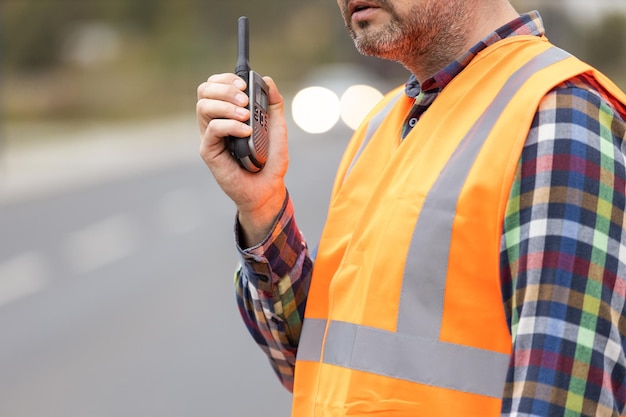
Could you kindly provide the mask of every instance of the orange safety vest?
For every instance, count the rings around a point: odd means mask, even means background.
[[[339,168],[331,199],[328,216],[316,258],[295,368],[293,417],[362,416],[498,416],[513,341],[505,317],[500,284],[499,257],[504,214],[518,161],[539,103],[546,93],[562,82],[584,72],[590,73],[610,92],[626,103],[626,97],[605,77],[541,37],[519,36],[506,39],[484,50],[444,90],[405,139],[401,140],[401,128],[413,103],[400,88],[389,94],[374,110],[352,140]]]

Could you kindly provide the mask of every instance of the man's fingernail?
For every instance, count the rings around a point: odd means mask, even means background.
[[[247,102],[247,98],[245,94],[241,93],[240,93],[236,95],[235,99],[237,103],[241,105],[245,105]]]

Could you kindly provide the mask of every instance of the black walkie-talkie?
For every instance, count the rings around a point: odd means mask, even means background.
[[[251,172],[258,172],[264,167],[268,154],[269,137],[268,132],[268,87],[259,74],[250,69],[249,60],[249,27],[247,17],[243,16],[238,19],[238,52],[235,73],[247,83],[246,93],[249,98],[248,108],[251,116],[247,123],[253,128],[252,135],[244,138],[232,137],[227,137],[227,145],[230,152],[243,168]]]

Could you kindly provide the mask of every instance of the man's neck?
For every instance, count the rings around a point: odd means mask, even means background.
[[[445,45],[445,47],[439,46],[434,47],[427,56],[416,56],[409,54],[406,60],[401,62],[410,72],[414,74],[420,83],[433,76],[490,34],[520,16],[508,1],[498,1],[496,2],[482,2],[483,6],[475,8],[470,20],[467,32],[461,34],[455,39]]]

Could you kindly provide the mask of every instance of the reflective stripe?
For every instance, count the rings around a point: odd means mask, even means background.
[[[383,375],[414,382],[495,397],[501,397],[504,377],[501,371],[508,366],[509,356],[502,354],[469,347],[440,342],[435,340],[394,333],[374,328],[336,321],[331,321],[328,327],[327,345],[324,351],[323,363]],[[328,321],[320,319],[305,319],[297,355],[299,361],[319,362],[321,360],[322,342]]]
[[[327,324],[327,320],[319,319],[312,319],[306,318],[303,322],[303,324],[297,352],[297,360],[319,362],[321,358],[322,347],[322,343],[326,329]]]
[[[501,397],[506,373],[501,371],[508,369],[509,355],[464,346],[441,342],[431,339],[400,334],[369,327],[359,326],[349,323],[333,321],[329,325],[323,361],[325,363],[418,383],[499,398]]]
[[[305,319],[297,360],[315,361],[414,382],[497,398],[501,397],[510,355],[439,341],[443,310],[444,293],[452,229],[458,198],[478,154],[506,106],[528,79],[538,71],[570,57],[568,53],[553,47],[535,57],[510,77],[492,102],[462,140],[426,197],[415,229],[407,257],[398,313],[397,329],[395,333],[351,323],[313,319]],[[326,343],[323,349],[324,332]]]

